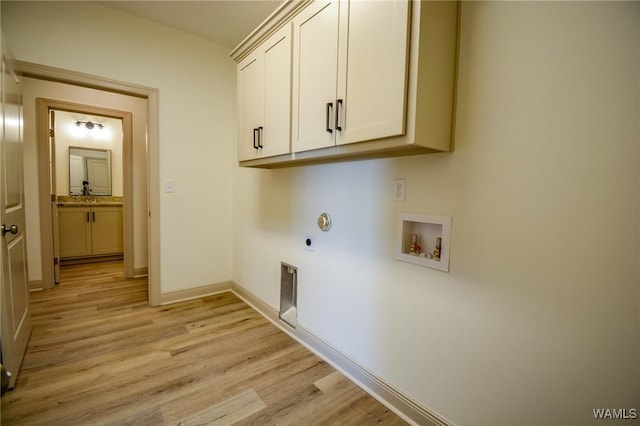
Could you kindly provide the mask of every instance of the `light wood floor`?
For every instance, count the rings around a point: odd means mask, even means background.
[[[161,307],[147,306],[147,279],[124,280],[121,261],[67,266],[61,271],[61,284],[52,290],[32,293],[33,331],[16,388],[2,398],[1,425],[168,424],[178,425],[275,424],[405,424],[401,419],[257,313],[231,292]]]

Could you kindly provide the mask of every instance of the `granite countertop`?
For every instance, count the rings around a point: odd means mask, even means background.
[[[102,207],[105,206],[123,206],[123,196],[56,196],[56,202],[58,207],[71,207],[94,206]]]

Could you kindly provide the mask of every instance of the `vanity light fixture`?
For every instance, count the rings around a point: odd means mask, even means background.
[[[104,127],[105,126],[99,123],[95,123],[90,121],[85,122],[81,121],[76,121],[75,124],[76,126],[80,126],[83,124],[84,124],[86,128],[90,130],[95,128],[96,127],[100,128],[98,129],[103,129]]]

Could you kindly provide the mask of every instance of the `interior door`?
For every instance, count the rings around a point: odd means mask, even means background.
[[[87,158],[86,161],[87,175],[89,183],[89,191],[90,195],[111,195],[111,185],[109,164],[106,159]]]
[[[69,154],[69,178],[70,184],[69,195],[83,195],[83,181],[87,180],[84,171],[85,170],[83,157],[81,156]]]
[[[10,389],[14,387],[26,348],[31,330],[30,303],[26,263],[25,212],[24,208],[22,130],[22,101],[20,81],[10,68],[4,55],[2,61],[1,103],[2,107],[1,142],[2,155],[0,160],[2,181],[0,192],[0,206],[2,258],[2,276],[0,306],[1,310],[1,320],[2,362],[6,369],[12,373],[9,384]]]

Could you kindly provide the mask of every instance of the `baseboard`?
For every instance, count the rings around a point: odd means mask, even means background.
[[[235,283],[231,283],[231,291],[241,298],[267,319],[348,377],[372,396],[408,422],[413,424],[435,426],[450,426],[454,425],[435,412],[422,406],[405,395],[347,356],[300,325],[293,328],[279,319],[278,311],[274,309],[250,292]]]
[[[160,294],[160,304],[164,305],[189,300],[195,299],[231,290],[232,284],[231,282],[223,282],[221,283],[213,284],[182,290],[174,291]]]
[[[134,268],[133,272],[133,276],[134,278],[138,278],[146,276],[148,276],[148,267],[142,267],[140,268]]]
[[[44,280],[32,280],[28,282],[29,291],[38,291],[42,290],[46,288],[50,288],[52,286],[50,285],[45,285]]]
[[[79,264],[100,262],[113,261],[124,260],[124,254],[115,254],[113,255],[102,255],[82,257],[74,258],[70,258],[60,259],[60,265],[72,265]]]

